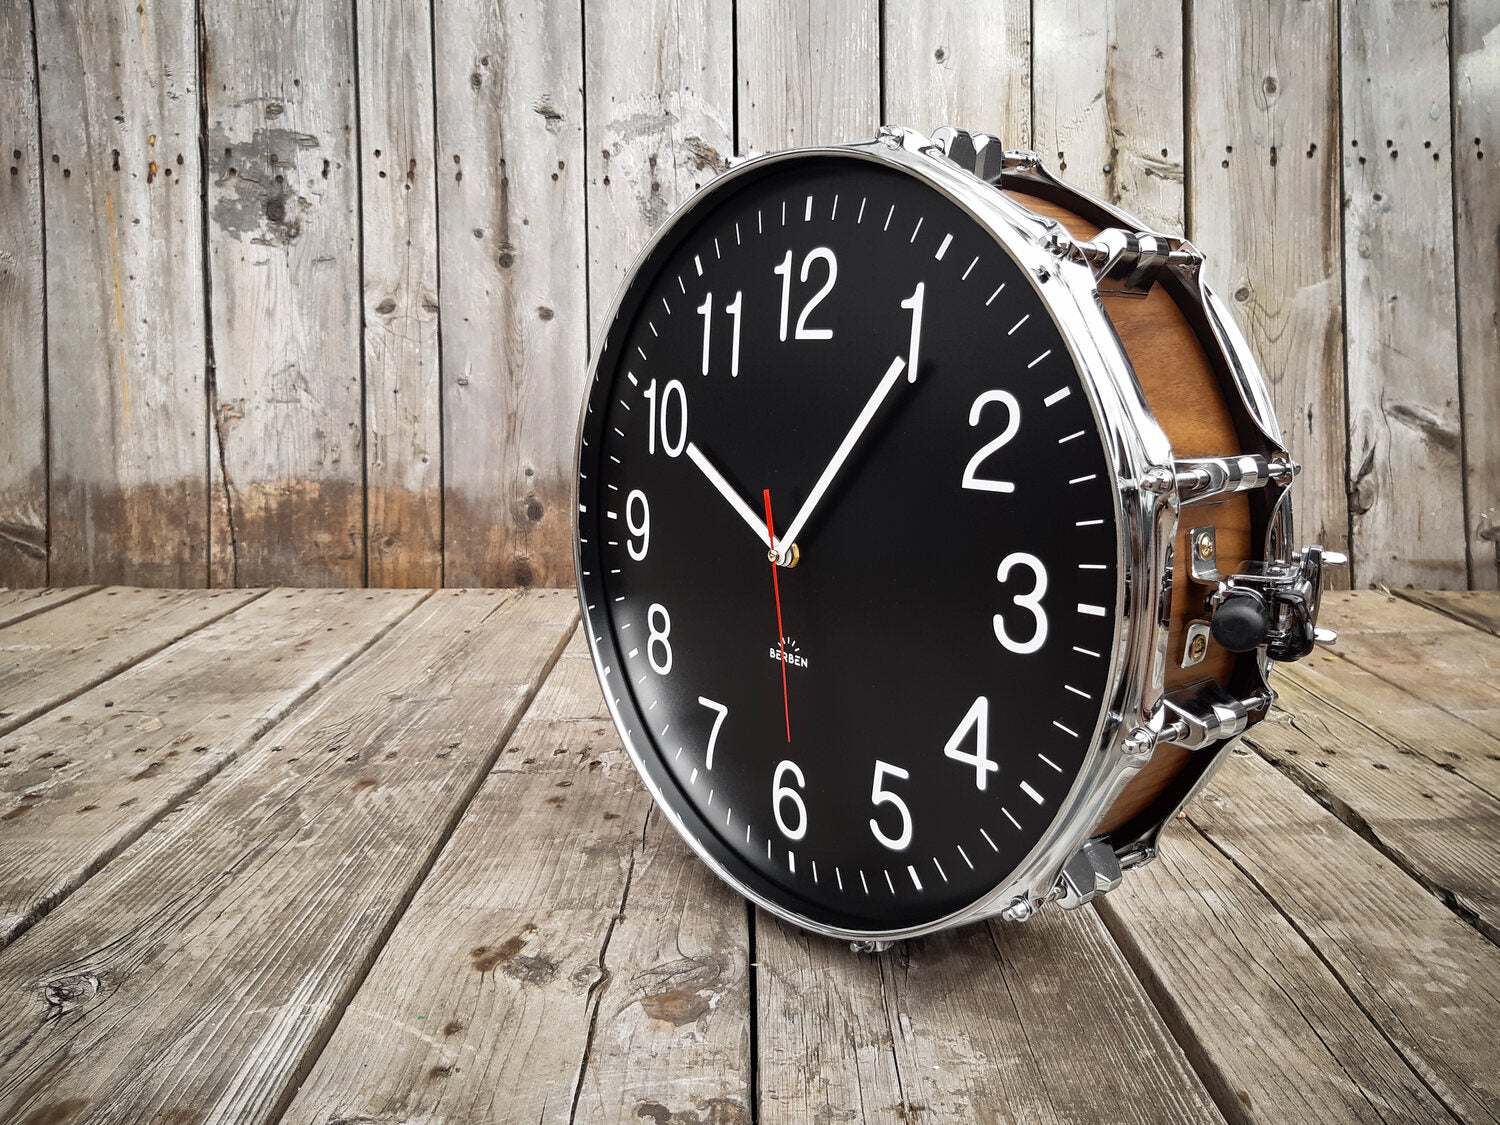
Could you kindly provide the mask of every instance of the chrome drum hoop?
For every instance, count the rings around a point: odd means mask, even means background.
[[[1275,473],[1250,492],[1251,542],[1261,544],[1260,564],[1273,568],[1303,562],[1303,556],[1292,553],[1293,515],[1290,485],[1296,473],[1277,422],[1268,385],[1230,311],[1202,277],[1203,255],[1185,240],[1151,230],[1122,209],[1056,177],[1037,153],[1027,150],[1003,150],[998,139],[945,127],[934,132],[934,143],[949,157],[993,186],[1050,201],[1100,228],[1099,243],[1112,234],[1116,250],[1124,244],[1156,247],[1157,259],[1143,285],[1139,274],[1126,281],[1127,291],[1145,294],[1153,283],[1162,285],[1188,321],[1214,371],[1240,441],[1240,450],[1217,459],[1231,466],[1249,454],[1259,470]],[[1224,736],[1200,745],[1168,790],[1148,811],[1118,831],[1109,842],[1125,866],[1152,858],[1163,826],[1204,787],[1246,729],[1265,718],[1276,695],[1268,683],[1272,661],[1264,649],[1238,654],[1227,693],[1238,709],[1238,721],[1224,729]],[[1320,563],[1340,564],[1343,558],[1309,547],[1314,591],[1321,589]],[[1178,560],[1172,580],[1190,580],[1187,560]],[[1113,260],[1098,271],[1100,297],[1111,291],[1102,286]],[[1081,257],[1099,263],[1094,247],[1077,247]],[[1160,723],[1157,732],[1145,735],[1146,740],[1177,741],[1160,737]],[[1056,232],[1061,243],[1073,242],[1067,232]],[[1173,484],[1181,486],[1181,461]],[[1315,593],[1311,618],[1317,619]]]

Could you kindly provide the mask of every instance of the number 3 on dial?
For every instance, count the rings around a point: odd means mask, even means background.
[[[994,631],[1002,646],[1013,653],[1028,654],[1038,651],[1045,643],[1048,631],[1048,620],[1040,602],[1047,589],[1047,573],[1041,561],[1031,554],[1018,552],[1006,556],[1000,564],[997,573],[997,580],[1005,584],[1012,569],[1021,565],[1030,570],[1033,577],[1032,588],[1029,592],[1013,596],[1012,600],[1015,605],[1029,612],[1033,620],[1032,636],[1018,641],[1007,632],[1004,615],[999,613],[993,616]]]

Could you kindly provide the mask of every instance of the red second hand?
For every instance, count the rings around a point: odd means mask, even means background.
[[[773,590],[776,608],[778,632],[778,652],[780,658],[787,740],[790,744],[789,698],[788,697],[782,619],[779,597],[779,580],[777,572],[780,565],[772,556]],[[774,546],[775,540],[771,501],[769,489],[765,489],[764,493],[767,533]]]

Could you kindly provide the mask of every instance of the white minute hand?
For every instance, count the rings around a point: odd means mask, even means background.
[[[781,544],[794,545],[797,538],[856,444],[867,428],[878,409],[898,380],[906,365],[904,359],[899,356],[894,359],[814,485],[810,493],[778,542],[776,549],[781,552]]]

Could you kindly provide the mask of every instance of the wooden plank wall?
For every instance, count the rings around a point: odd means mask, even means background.
[[[1494,588],[1500,581],[1500,176],[1500,0],[1128,5],[1120,1],[697,0],[557,5],[538,0],[102,0],[18,0],[0,18],[0,585],[567,585],[572,579],[569,497],[574,424],[586,363],[621,275],[652,230],[735,153],[867,137],[881,120],[927,128],[951,121],[1036,148],[1068,178],[1199,244],[1266,371],[1301,477],[1299,536],[1351,551],[1355,585]]]

